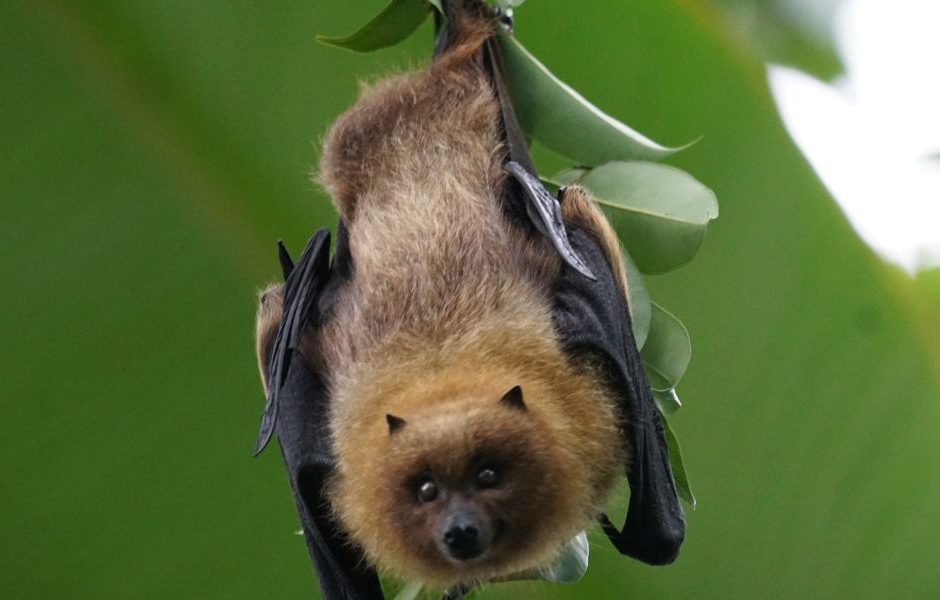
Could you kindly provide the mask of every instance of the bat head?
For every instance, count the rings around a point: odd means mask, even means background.
[[[443,587],[459,583],[480,582],[535,567],[550,561],[564,542],[590,521],[585,492],[590,486],[586,470],[543,409],[538,397],[524,386],[490,386],[482,391],[459,394],[442,402],[440,398],[406,403],[395,413],[377,415],[376,444],[363,444],[355,464],[357,471],[340,473],[332,500],[346,528],[377,566],[400,576]]]

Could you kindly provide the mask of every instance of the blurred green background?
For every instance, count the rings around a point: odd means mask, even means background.
[[[298,251],[313,228],[334,223],[332,207],[307,179],[327,123],[355,100],[357,80],[418,64],[429,54],[429,28],[395,49],[363,57],[315,45],[314,33],[349,33],[384,5],[382,0],[227,1],[6,1],[0,4],[0,229],[2,417],[3,490],[0,495],[0,598],[313,598],[317,590],[277,451],[250,457],[263,400],[252,350],[255,292],[277,276],[276,238]],[[519,38],[558,75],[611,114],[667,145],[704,138],[671,161],[717,191],[722,211],[697,259],[679,272],[647,280],[656,298],[679,315],[692,332],[694,360],[680,390],[686,406],[674,419],[700,506],[688,514],[688,538],[676,565],[655,569],[624,559],[597,538],[588,577],[575,587],[517,584],[494,588],[483,598],[940,598],[940,272],[926,272],[914,279],[883,263],[860,242],[783,130],[763,76],[766,57],[830,77],[840,68],[830,44],[767,2],[752,0],[531,0],[517,12]],[[536,159],[547,173],[561,162],[540,150]]]

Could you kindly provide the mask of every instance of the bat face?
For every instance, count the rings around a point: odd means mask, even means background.
[[[545,552],[557,549],[549,540],[558,535],[558,546],[565,540],[557,531],[579,526],[583,518],[563,492],[558,478],[564,478],[568,462],[554,449],[551,430],[521,402],[521,394],[484,398],[459,399],[422,410],[386,416],[386,443],[373,458],[375,469],[367,478],[352,476],[339,486],[340,496],[334,504],[343,507],[380,502],[380,509],[365,515],[346,514],[343,521],[377,563],[404,577],[445,585],[484,580],[529,568],[546,560]]]

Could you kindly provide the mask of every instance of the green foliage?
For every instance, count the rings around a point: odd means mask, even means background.
[[[638,348],[643,348],[645,344],[650,330],[652,305],[647,287],[635,262],[625,249],[624,253],[628,282],[628,290],[633,332]]]
[[[588,567],[589,559],[589,542],[585,532],[581,532],[571,540],[563,546],[562,550],[552,565],[540,572],[540,577],[545,580],[556,583],[575,583],[583,577]]]
[[[691,345],[688,332],[681,322],[673,315],[653,302],[649,336],[641,351],[651,387],[655,391],[666,392],[675,388],[685,373],[691,358]],[[676,405],[675,409],[666,411],[670,414],[680,407]]]
[[[697,502],[691,489],[685,466],[680,444],[667,418],[663,420],[665,436],[669,452],[670,465],[672,469],[678,494],[680,498],[689,504],[692,508],[696,508]],[[657,403],[662,395],[675,397],[675,392],[673,388],[665,392],[653,392],[657,397]],[[675,405],[679,404],[676,397],[674,400],[670,400],[670,404]]]
[[[370,52],[398,44],[416,31],[428,17],[429,7],[427,0],[392,0],[383,11],[354,33],[345,37],[316,36],[316,40],[324,44],[358,52]],[[439,4],[434,5],[440,10]]]
[[[702,245],[709,221],[718,216],[718,204],[712,192],[685,172],[670,166],[639,162],[611,162],[585,172],[576,181],[592,191],[595,197],[605,208],[621,239],[644,273],[658,274],[673,270],[690,262]]]
[[[659,145],[603,112],[554,75],[512,36],[502,34],[499,39],[505,62],[507,81],[520,124],[525,132],[548,148],[580,165],[597,165],[616,160],[658,160],[678,150]]]
[[[831,35],[837,10],[843,4],[843,0],[778,0],[771,2],[760,0],[713,0],[717,6],[723,8],[725,20],[741,35],[748,38],[766,60],[776,64],[786,64],[807,72],[821,79],[830,80],[843,71],[843,66],[836,50],[836,45]]]

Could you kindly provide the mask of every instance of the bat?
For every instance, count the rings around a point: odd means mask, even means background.
[[[441,589],[463,589],[551,563],[565,542],[596,520],[619,553],[656,565],[673,562],[684,537],[684,516],[676,494],[663,429],[632,333],[627,280],[619,239],[586,190],[572,185],[551,196],[536,175],[503,78],[494,15],[479,2],[448,2],[430,66],[418,72],[388,78],[364,90],[356,104],[336,121],[325,138],[319,179],[334,201],[339,217],[334,255],[328,230],[316,231],[295,264],[282,244],[278,251],[285,282],[263,292],[257,316],[257,355],[267,397],[256,447],[258,454],[276,433],[323,598],[383,599],[378,571]],[[614,485],[625,474],[631,491],[625,526],[618,528],[602,513]]]

